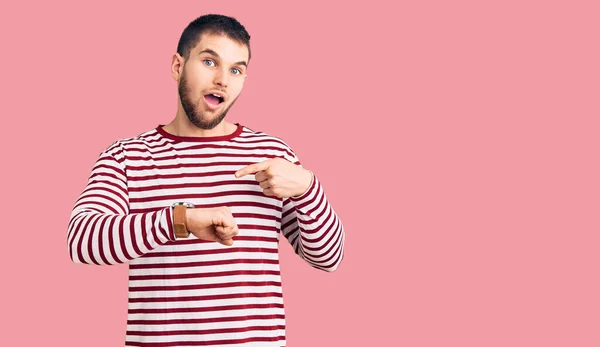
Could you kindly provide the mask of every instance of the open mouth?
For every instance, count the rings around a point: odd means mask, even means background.
[[[218,95],[214,94],[208,94],[204,96],[204,98],[209,105],[216,106],[223,102],[224,100],[224,98]]]

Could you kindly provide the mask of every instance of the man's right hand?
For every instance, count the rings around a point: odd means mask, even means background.
[[[191,208],[186,210],[186,222],[188,230],[195,236],[200,239],[219,242],[224,245],[230,246],[234,243],[232,238],[238,234],[239,230],[235,221],[228,207],[218,207],[214,208]]]

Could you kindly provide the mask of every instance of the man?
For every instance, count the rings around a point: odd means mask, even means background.
[[[183,32],[172,60],[171,73],[178,85],[179,101],[175,118],[168,124],[159,126],[134,137],[116,141],[101,153],[91,173],[87,186],[74,206],[68,227],[68,248],[73,262],[100,265],[129,263],[129,295],[126,346],[240,346],[285,346],[285,322],[278,253],[280,232],[306,262],[317,269],[334,272],[343,258],[344,232],[342,223],[328,202],[319,180],[311,171],[304,169],[292,149],[282,139],[224,120],[242,90],[250,57],[249,34],[236,19],[219,15],[205,15],[191,22]]]

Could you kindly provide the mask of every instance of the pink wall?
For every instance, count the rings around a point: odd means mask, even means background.
[[[210,2],[101,2],[92,6],[74,2],[9,3],[0,5],[2,117],[2,241],[1,246],[3,343],[7,346],[118,346],[124,343],[127,297],[127,266],[95,267],[72,264],[67,253],[66,230],[70,212],[100,151],[117,139],[133,136],[171,120],[176,110],[176,88],[168,70],[180,33],[189,21],[202,14],[214,12],[235,16],[250,31],[253,55],[243,93],[227,117],[232,121],[281,137],[293,147],[305,166],[317,173],[335,210],[343,221],[347,235],[345,259],[336,273],[322,273],[304,264],[285,242],[281,245],[288,346],[599,346],[599,180],[600,71],[598,1],[561,1],[483,1],[410,1],[396,7],[378,2],[301,2],[291,5],[220,1]]]

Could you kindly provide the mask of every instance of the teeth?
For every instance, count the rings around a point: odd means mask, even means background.
[[[219,98],[223,98],[222,97],[216,94],[211,94],[214,96]]]

